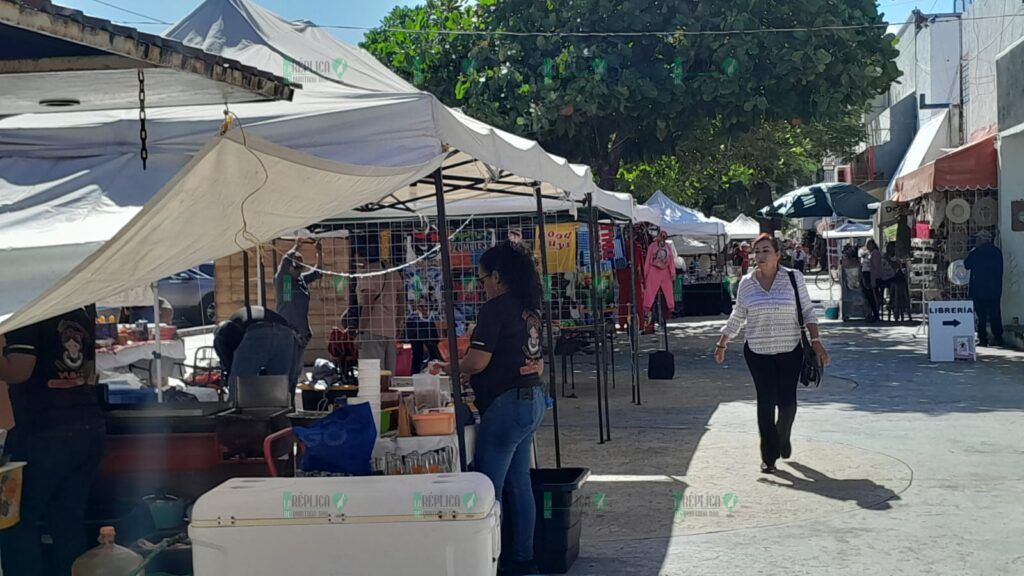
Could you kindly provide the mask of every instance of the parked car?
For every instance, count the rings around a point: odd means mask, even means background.
[[[216,315],[215,290],[212,264],[203,264],[198,267],[189,269],[160,280],[158,284],[159,297],[166,299],[174,309],[173,323],[180,328],[216,324]],[[153,322],[153,310],[151,306],[127,308],[128,317],[120,320],[130,323],[142,319]]]

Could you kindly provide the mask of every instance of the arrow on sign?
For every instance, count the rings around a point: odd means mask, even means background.
[[[942,324],[944,326],[948,326],[957,327],[961,325],[961,321],[955,319],[954,320],[948,321],[943,321]]]

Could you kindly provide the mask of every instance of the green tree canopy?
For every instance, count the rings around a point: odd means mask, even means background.
[[[681,168],[687,171],[713,157],[709,169],[747,167],[757,179],[758,165],[724,155],[745,149],[732,143],[739,140],[768,145],[794,137],[790,129],[762,130],[762,126],[782,126],[781,121],[813,127],[840,120],[885,90],[900,75],[893,61],[897,53],[872,0],[538,0],[479,0],[474,7],[455,0],[430,0],[423,8],[397,8],[363,45],[401,74],[439,96],[445,102],[504,129],[538,140],[549,150],[593,166],[603,187],[615,188],[621,168],[676,155]],[[522,34],[440,35],[387,31],[393,27],[500,31]],[[836,27],[825,30],[767,31],[771,29],[819,28]]]

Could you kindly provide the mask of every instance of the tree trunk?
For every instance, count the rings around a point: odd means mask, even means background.
[[[753,185],[755,192],[755,196],[761,206],[770,206],[774,200],[772,196],[772,190],[770,184],[763,182],[758,182]],[[777,230],[781,228],[781,221],[777,218],[767,219],[757,218],[760,225],[760,232],[772,234]]]

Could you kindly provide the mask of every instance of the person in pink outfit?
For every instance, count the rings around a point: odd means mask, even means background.
[[[645,260],[644,271],[645,280],[643,306],[645,311],[650,312],[657,298],[659,289],[663,294],[669,313],[674,310],[674,299],[673,282],[676,272],[674,255],[667,241],[668,236],[666,232],[662,231],[655,242],[649,246]]]

